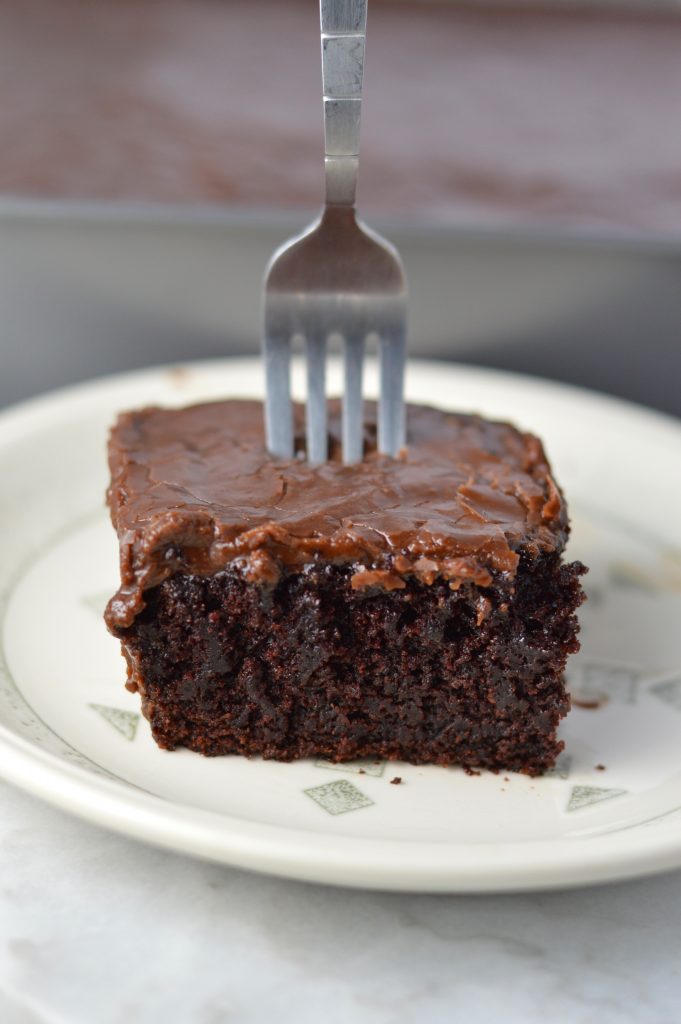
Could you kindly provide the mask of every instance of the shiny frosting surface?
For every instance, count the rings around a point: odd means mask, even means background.
[[[532,554],[564,548],[568,529],[565,503],[553,480],[540,440],[507,424],[420,406],[407,407],[407,447],[398,460],[376,453],[375,405],[366,404],[365,457],[360,464],[345,467],[340,460],[340,404],[331,402],[329,425],[331,444],[329,462],[314,466],[304,461],[303,407],[296,406],[297,459],[275,460],[265,450],[261,402],[230,400],[176,409],[149,408],[123,414],[112,430],[109,448],[111,478],[108,499],[120,546],[121,588],[108,605],[107,619],[113,628],[129,626],[144,605],[144,591],[175,573],[213,574],[233,563],[253,582],[274,584],[283,572],[299,569],[317,559],[352,565],[352,588],[401,589],[410,574],[430,585],[437,578],[447,579],[454,590],[468,579],[483,588],[491,584],[495,571],[514,575],[521,550]]]

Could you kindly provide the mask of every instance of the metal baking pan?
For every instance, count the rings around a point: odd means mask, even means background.
[[[0,204],[0,406],[60,385],[116,371],[195,358],[254,352],[259,348],[259,287],[264,267],[274,247],[306,222],[301,214],[106,204],[51,203],[5,199]],[[406,263],[411,293],[410,350],[413,355],[494,366],[586,385],[681,415],[681,241],[574,236],[544,232],[454,230],[378,221],[375,225],[398,245]]]

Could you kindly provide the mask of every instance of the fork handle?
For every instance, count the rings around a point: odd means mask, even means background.
[[[326,205],[354,207],[355,202],[359,160],[359,147],[366,26],[367,0],[320,0],[320,8],[325,147]]]

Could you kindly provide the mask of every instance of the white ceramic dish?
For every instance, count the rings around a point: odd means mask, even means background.
[[[85,818],[140,839],[228,864],[316,882],[389,889],[435,891],[502,891],[558,887],[630,877],[681,865],[681,425],[667,418],[583,391],[509,375],[420,362],[409,367],[409,398],[511,419],[542,435],[571,505],[575,529],[568,554],[592,566],[586,584],[590,599],[583,611],[583,651],[571,662],[570,683],[580,702],[600,704],[597,711],[575,706],[563,728],[566,750],[555,770],[541,779],[399,765],[330,766],[306,761],[290,765],[158,751],[139,715],[138,700],[123,688],[124,671],[117,644],[105,631],[100,611],[117,583],[117,549],[103,506],[106,431],[117,410],[155,402],[178,404],[217,396],[261,394],[259,363],[244,359],[157,370],[102,381],[39,399],[0,415],[0,771],[7,779]]]

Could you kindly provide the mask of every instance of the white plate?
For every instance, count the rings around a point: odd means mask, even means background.
[[[261,373],[256,360],[209,363],[113,378],[34,401],[0,415],[0,771],[5,777],[60,806],[108,827],[173,849],[252,869],[319,882],[390,889],[446,891],[496,891],[558,887],[634,876],[681,865],[681,428],[672,420],[601,396],[524,378],[443,365],[413,363],[408,374],[409,398],[509,418],[543,436],[570,503],[575,528],[568,554],[592,566],[586,584],[590,599],[582,613],[583,651],[570,663],[572,692],[599,709],[574,708],[562,729],[567,748],[555,771],[541,779],[389,764],[335,766],[307,761],[289,765],[234,757],[206,759],[186,751],[162,752],[153,744],[134,695],[125,691],[123,661],[100,616],[105,602],[117,585],[117,545],[103,508],[106,432],[116,410],[156,402],[176,404],[219,396],[261,394]]]

